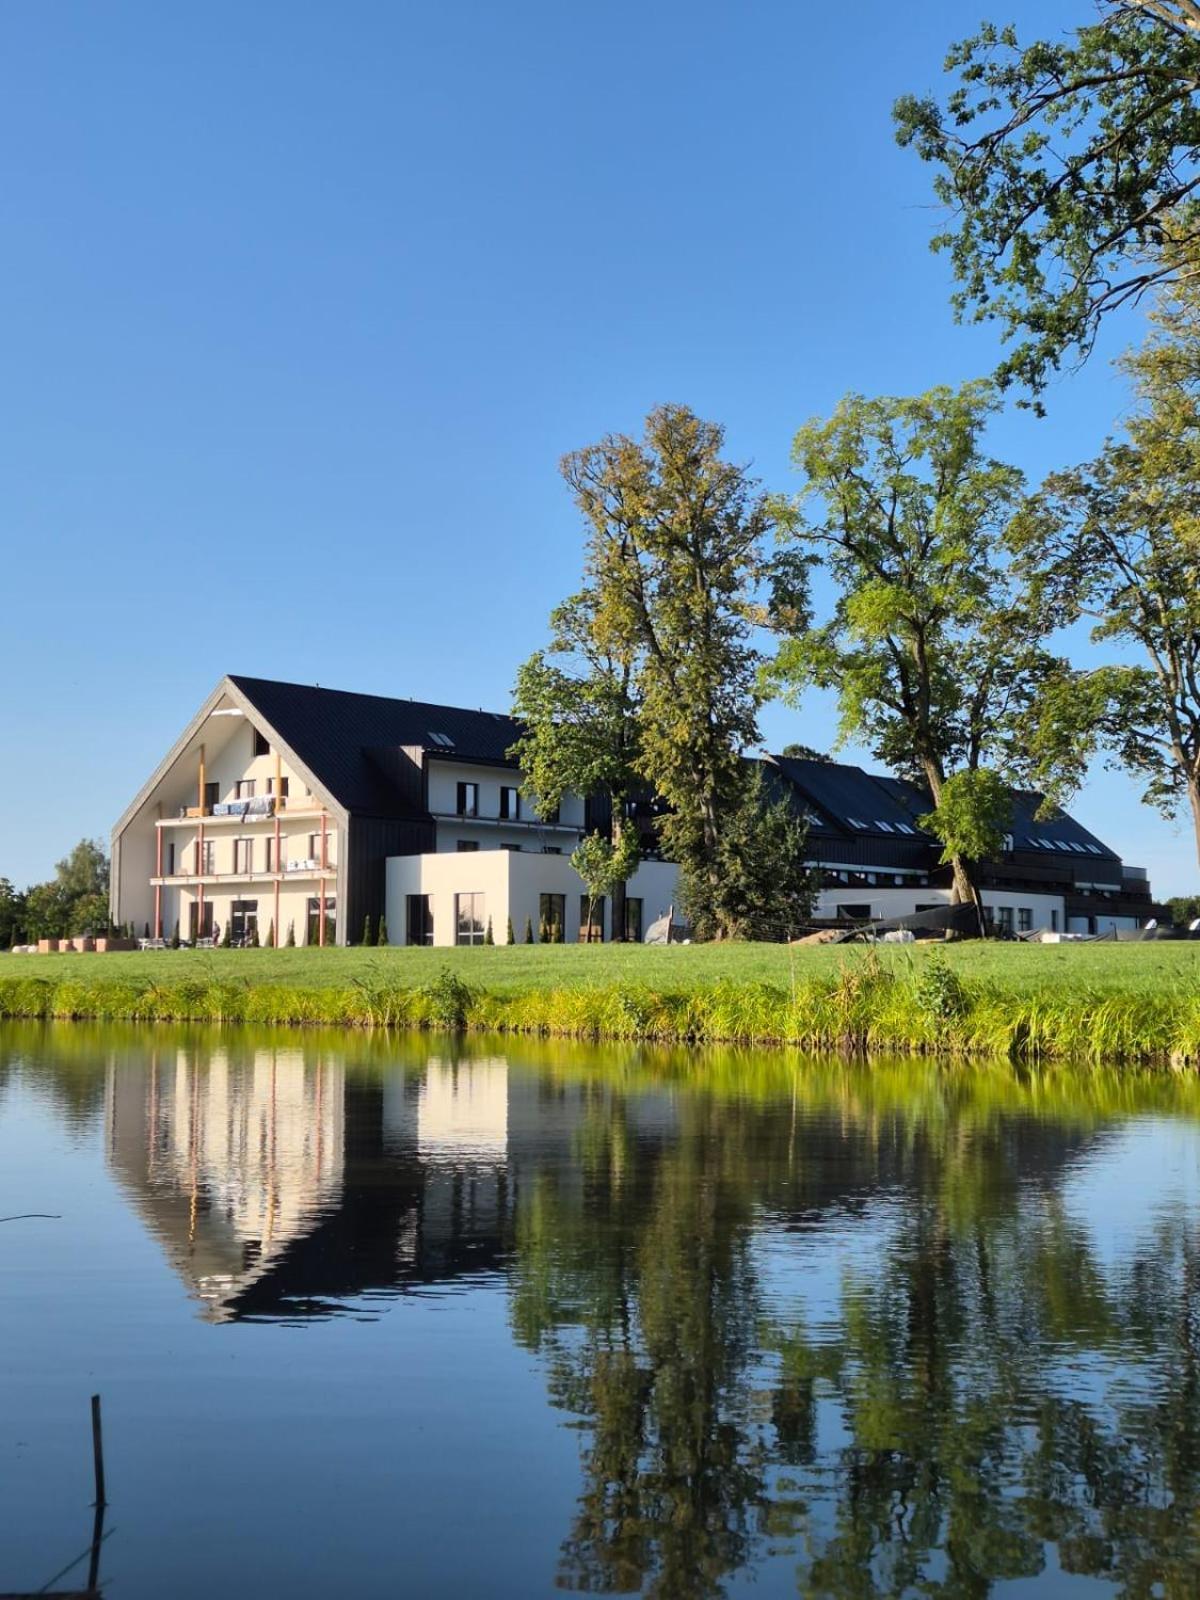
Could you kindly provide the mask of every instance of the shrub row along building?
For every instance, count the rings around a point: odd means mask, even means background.
[[[432,945],[477,944],[509,937],[612,938],[610,907],[593,906],[568,857],[582,836],[606,821],[605,804],[582,795],[566,795],[554,815],[538,815],[523,790],[521,772],[507,754],[522,730],[505,715],[232,675],[223,679],[114,827],[112,846],[112,916],[156,938],[206,939],[228,930],[233,939],[328,945],[355,943],[385,920],[390,943]],[[838,763],[767,756],[774,782],[807,818],[812,861],[820,876],[817,919],[895,918],[947,904],[950,876],[917,819],[930,809],[928,796],[912,784]],[[994,921],[1015,931],[1101,932],[1137,929],[1155,914],[1147,877],[1067,815],[1039,822],[1037,794],[1016,793],[1006,852],[986,868],[983,896]],[[625,936],[638,941],[677,899],[677,868],[649,852],[629,882]]]

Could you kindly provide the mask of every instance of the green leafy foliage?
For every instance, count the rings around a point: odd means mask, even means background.
[[[919,819],[921,826],[934,835],[943,845],[942,861],[947,864],[958,858],[979,861],[993,858],[1001,854],[1011,824],[1012,802],[1010,789],[992,769],[978,768],[954,773],[943,782],[938,808]]]
[[[797,934],[811,915],[818,882],[806,864],[807,826],[794,812],[786,793],[774,793],[762,767],[754,766],[738,808],[725,820],[717,846],[714,871],[698,872],[686,867],[682,875],[680,898],[696,939],[720,938],[778,940]]]
[[[1011,778],[1027,770],[1029,729],[1045,686],[1068,674],[1067,664],[1044,648],[1049,624],[1015,581],[1001,540],[1023,495],[1020,471],[984,454],[983,430],[999,402],[991,385],[971,382],[958,390],[939,388],[914,398],[844,398],[830,419],[809,422],[796,436],[792,457],[807,482],[798,499],[777,509],[797,560],[822,564],[834,587],[834,606],[828,619],[785,638],[763,681],[793,703],[811,686],[833,691],[840,710],[840,740],[866,744],[885,765],[928,786],[936,808],[950,776],[990,767]],[[956,899],[976,899],[969,855],[953,852]]]
[[[957,81],[944,100],[907,95],[894,108],[898,140],[936,168],[935,193],[953,215],[953,225],[934,239],[934,249],[948,251],[959,286],[953,301],[959,317],[995,321],[1015,345],[997,373],[1002,384],[1015,379],[1037,394],[1066,357],[1085,358],[1106,315],[1140,298],[1148,288],[1194,269],[1200,249],[1195,192],[1200,179],[1200,18],[1191,0],[1118,0],[1065,35],[1021,44],[1015,30],[990,23],[950,49],[944,67]]]
[[[1155,316],[1155,330],[1144,346],[1124,360],[1139,399],[1124,439],[1108,441],[1094,461],[1050,476],[1013,524],[1009,538],[1018,566],[1027,576],[1033,605],[1057,626],[1090,619],[1093,642],[1138,650],[1143,661],[1100,665],[1048,690],[1029,747],[1043,777],[1055,769],[1072,784],[1079,781],[1097,749],[1142,780],[1145,800],[1169,818],[1190,806],[1200,855],[1200,521],[1195,488],[1200,479],[1200,294],[1191,284],[1167,296]]]
[[[592,638],[605,655],[627,670],[637,735],[630,754],[635,774],[668,804],[659,828],[666,853],[696,876],[716,872],[715,853],[724,821],[742,802],[742,748],[757,739],[757,652],[751,638],[755,622],[805,616],[807,570],[786,552],[770,560],[765,544],[774,524],[768,499],[744,467],[723,459],[724,430],[680,405],[652,410],[640,440],[616,434],[565,458],[562,469],[589,531],[584,567]],[[614,905],[615,926],[623,927],[621,907]]]

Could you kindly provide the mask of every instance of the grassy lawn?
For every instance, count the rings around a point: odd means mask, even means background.
[[[641,983],[666,991],[705,987],[722,980],[766,981],[785,987],[808,978],[827,977],[871,955],[864,947],[789,947],[770,944],[664,946],[528,946],[434,949],[430,948],[231,950],[0,957],[0,977],[166,982],[186,978],[293,984],[310,988],[345,987],[360,979],[418,986],[448,967],[471,984],[498,993],[544,988],[587,988],[602,984]],[[1018,943],[977,943],[878,948],[879,960],[907,968],[936,951],[965,978],[987,978],[1020,994],[1043,988],[1048,983],[1066,990],[1079,985],[1124,993],[1193,988],[1200,977],[1200,941],[1192,943],[1033,945]]]

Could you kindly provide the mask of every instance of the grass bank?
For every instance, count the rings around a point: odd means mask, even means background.
[[[462,950],[330,950],[232,951],[0,958],[0,1017],[467,1029],[596,1039],[795,1045],[812,1050],[866,1049],[936,1055],[1200,1065],[1200,949],[1171,944],[1043,946],[989,944],[875,951],[759,945],[668,948],[520,946]]]

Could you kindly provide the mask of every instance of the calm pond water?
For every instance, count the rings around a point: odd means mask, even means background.
[[[103,1394],[109,1498],[99,1576],[111,1597],[544,1596],[563,1589],[694,1596],[1194,1596],[1200,1582],[1200,1087],[1190,1079],[940,1070],[931,1067],[482,1041],[12,1025],[0,1029],[0,1214],[57,1213],[0,1223],[0,1592],[52,1588],[83,1588],[93,1527],[89,1395]]]

